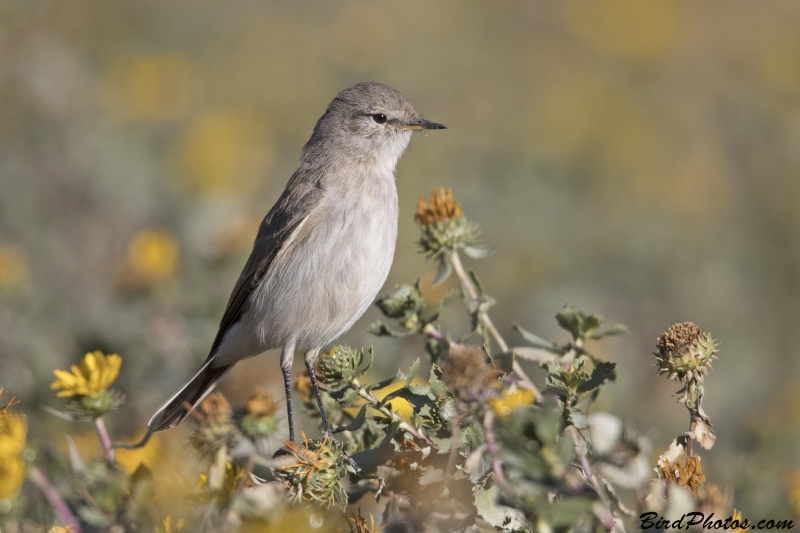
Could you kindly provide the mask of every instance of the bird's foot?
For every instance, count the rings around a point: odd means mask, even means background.
[[[323,433],[323,438],[328,440],[337,448],[341,450],[341,453],[344,460],[357,471],[360,471],[360,468],[353,458],[344,451],[344,445],[334,437],[332,431],[327,431]]]

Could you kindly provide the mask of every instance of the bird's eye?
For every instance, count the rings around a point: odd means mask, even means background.
[[[387,116],[383,114],[380,113],[376,114],[372,114],[371,117],[377,124],[383,124],[387,122]]]

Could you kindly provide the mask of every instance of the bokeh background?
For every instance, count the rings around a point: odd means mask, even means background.
[[[491,315],[513,344],[522,342],[509,328],[514,320],[543,336],[562,340],[552,316],[567,301],[630,327],[631,335],[602,343],[602,356],[618,363],[619,382],[602,393],[599,407],[624,416],[650,435],[657,453],[688,426],[686,411],[671,398],[677,384],[656,376],[651,355],[657,336],[672,323],[691,319],[721,341],[721,355],[707,381],[705,406],[718,434],[717,446],[702,455],[707,478],[733,488],[736,506],[749,518],[787,518],[800,510],[800,376],[796,342],[800,311],[800,6],[797,2],[611,0],[551,2],[304,1],[286,2],[0,0],[0,384],[23,401],[19,408],[31,416],[31,438],[56,442],[72,427],[38,409],[42,405],[60,406],[48,390],[53,368],[66,368],[90,349],[120,353],[124,360],[119,386],[129,403],[107,423],[116,439],[139,436],[150,414],[204,359],[231,288],[249,252],[258,222],[281,192],[318,117],[337,91],[361,80],[382,81],[402,91],[427,118],[448,124],[449,130],[417,136],[396,170],[402,216],[397,254],[387,288],[422,277],[428,287],[435,268],[415,252],[413,212],[417,196],[439,186],[450,186],[496,253],[482,262],[469,261],[498,303]],[[356,346],[375,344],[379,357],[374,376],[385,377],[424,353],[419,342],[376,339],[364,331],[378,313],[372,309],[343,339]],[[221,387],[232,400],[242,402],[257,384],[281,394],[275,353],[242,363]],[[183,426],[160,437],[146,460],[154,464],[186,445]],[[465,331],[465,314],[454,304],[443,320],[456,336]],[[446,285],[425,293],[439,299],[451,288]],[[86,449],[95,440],[87,423]]]

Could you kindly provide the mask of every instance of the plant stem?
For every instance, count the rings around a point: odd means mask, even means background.
[[[584,441],[578,430],[572,425],[567,427],[573,438],[573,446],[575,454],[579,461],[582,470],[586,478],[590,485],[597,494],[602,504],[608,512],[609,522],[605,524],[609,531],[613,531],[616,526],[616,520],[614,520],[610,504],[597,478],[594,474],[582,445]]]
[[[511,490],[510,489],[503,473],[502,466],[497,458],[498,448],[496,440],[493,432],[494,414],[491,410],[487,410],[484,416],[483,425],[486,442],[487,450],[491,459],[493,476],[499,487],[507,491]]]
[[[74,529],[76,533],[82,533],[82,529],[77,519],[70,508],[50,481],[37,467],[30,466],[27,474],[31,482],[39,488],[48,502],[62,522]]]
[[[455,273],[468,297],[474,302],[478,299],[478,295],[477,291],[465,270],[461,262],[460,257],[457,251],[453,250],[450,254],[449,258]],[[478,317],[480,321],[487,329],[495,341],[502,352],[509,352],[509,347],[493,323],[487,313],[483,312]],[[516,375],[520,378],[525,386],[534,393],[536,399],[542,398],[542,395],[538,388],[524,371],[514,356],[512,359],[512,369]]]
[[[100,440],[107,462],[111,465],[115,465],[115,455],[112,443],[102,417],[97,417],[94,421],[98,436]]]
[[[423,441],[432,448],[436,448],[433,442],[432,442],[420,432],[410,424],[405,421],[402,417],[384,406],[380,405],[380,401],[361,387],[356,380],[350,386],[358,391],[358,395],[369,402],[371,406],[386,416],[400,423],[400,427],[415,437]]]

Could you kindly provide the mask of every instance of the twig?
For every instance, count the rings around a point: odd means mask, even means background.
[[[602,504],[608,512],[609,520],[605,525],[609,531],[613,531],[616,525],[616,521],[613,517],[610,503],[597,478],[594,474],[590,464],[588,458],[581,445],[584,441],[582,437],[573,424],[567,427],[573,438],[573,446],[575,454],[579,461],[582,470],[587,480],[600,499]]]
[[[107,462],[111,465],[115,465],[115,455],[112,443],[102,417],[97,417],[94,421],[98,436],[102,446]]]
[[[449,258],[454,271],[467,295],[474,303],[478,298],[478,294],[463,266],[457,251],[453,250],[450,254]],[[481,322],[487,329],[495,341],[502,352],[509,352],[509,347],[499,332],[486,312],[481,312],[478,317]],[[539,399],[543,397],[538,388],[524,371],[515,357],[512,357],[512,369],[517,376],[521,379],[525,387],[534,393],[535,398]]]
[[[487,450],[491,460],[493,476],[499,487],[508,493],[511,489],[507,482],[503,472],[501,462],[497,459],[498,447],[493,430],[494,414],[491,410],[487,410],[484,416],[483,423],[484,433],[486,440]]]
[[[400,428],[406,431],[415,437],[423,441],[432,448],[436,448],[435,444],[426,437],[415,428],[404,420],[401,416],[382,405],[380,401],[375,396],[362,389],[357,380],[350,384],[355,389],[358,391],[358,395],[369,402],[372,407],[388,417],[400,423]]]
[[[460,447],[460,420],[458,416],[455,416],[451,421],[451,431],[450,450],[447,465],[445,471],[445,475],[448,479],[453,474],[458,456]]]
[[[75,530],[76,533],[82,533],[83,531],[77,519],[68,505],[55,488],[47,477],[35,466],[29,467],[27,475],[31,482],[39,488],[50,505],[61,520],[68,526]]]

